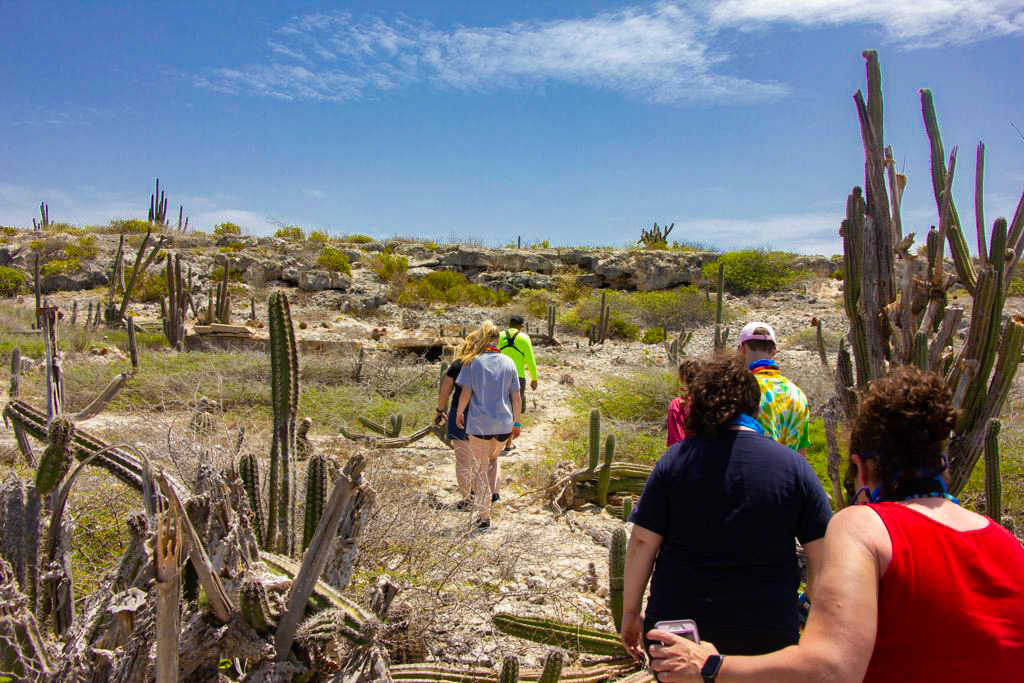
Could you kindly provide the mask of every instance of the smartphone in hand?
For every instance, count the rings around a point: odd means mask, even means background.
[[[693,620],[685,619],[683,620],[670,620],[660,621],[654,624],[654,628],[660,630],[668,632],[681,637],[686,638],[699,645],[700,640],[696,624]]]

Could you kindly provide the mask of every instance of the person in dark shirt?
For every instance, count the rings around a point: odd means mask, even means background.
[[[759,383],[737,357],[727,357],[704,363],[690,387],[691,404],[685,427],[695,435],[672,446],[655,465],[630,519],[634,524],[626,555],[622,640],[628,651],[642,662],[644,651],[640,637],[661,620],[694,619],[701,639],[711,640],[725,654],[760,654],[798,642],[797,590],[800,582],[794,537],[802,543],[808,557],[808,593],[813,595],[812,581],[820,565],[822,539],[832,513],[824,489],[807,462],[797,453],[765,437],[756,417],[760,402]],[[645,613],[641,611],[642,595],[650,577],[652,583]]]

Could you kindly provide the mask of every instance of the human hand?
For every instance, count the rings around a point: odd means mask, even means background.
[[[459,412],[456,417],[456,424],[458,428],[464,430],[465,428],[465,412]]]
[[[535,379],[531,381],[531,390],[537,390],[538,385],[538,381]]]
[[[639,613],[635,614],[624,613],[620,637],[623,644],[628,653],[637,661],[641,663],[645,662],[645,656],[641,639],[643,624],[643,618]]]
[[[701,670],[708,656],[718,652],[713,644],[706,642],[695,644],[691,640],[654,628],[646,634],[649,639],[657,642],[650,647],[650,654],[652,659],[650,668],[656,672],[659,681],[667,683],[678,683],[688,681],[702,681]]]
[[[436,425],[441,425],[445,424],[448,418],[447,414],[444,412],[435,412],[434,423]]]

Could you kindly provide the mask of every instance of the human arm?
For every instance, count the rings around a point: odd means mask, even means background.
[[[715,683],[743,683],[747,681],[853,683],[863,680],[874,646],[878,624],[879,579],[882,572],[880,538],[889,539],[881,519],[868,507],[853,507],[842,510],[831,522],[823,542],[821,569],[808,622],[798,645],[792,646],[771,654],[754,657],[729,656],[725,659]],[[652,668],[659,673],[659,680],[671,683],[682,681],[702,681],[699,672],[707,656],[715,650],[706,643],[699,645],[673,635],[652,629],[647,637],[669,644],[651,647]]]
[[[679,399],[674,399],[669,406],[667,420],[667,446],[671,446],[675,443],[685,438],[683,427],[685,415],[683,413],[683,402]]]
[[[462,391],[457,409],[456,420],[456,424],[459,429],[465,429],[465,416],[470,400],[472,393],[472,389],[469,387],[463,387],[463,391]]]
[[[623,613],[621,639],[629,654],[639,661],[644,661],[644,651],[642,639],[643,618],[642,613],[642,601],[663,537],[641,526],[634,524],[626,550],[623,593]]]
[[[537,385],[537,369],[534,352],[531,339],[527,336],[523,339],[525,348],[524,357],[531,379],[531,389],[536,389]]]
[[[522,412],[521,395],[518,386],[518,376],[516,372],[515,389],[509,392],[509,396],[512,408],[514,425],[512,431],[512,438],[518,438],[521,433],[521,427],[516,425],[521,425],[521,416]]]
[[[455,383],[454,379],[446,375],[442,382],[439,392],[435,414],[435,423],[440,424],[444,422],[449,399],[454,389]]]
[[[821,570],[822,564],[822,556],[824,548],[824,539],[819,539],[806,543],[802,544],[807,560],[808,565],[807,572],[807,582],[806,593],[809,601],[813,602],[815,582]]]

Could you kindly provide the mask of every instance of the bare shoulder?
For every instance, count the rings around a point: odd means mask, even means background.
[[[832,517],[827,529],[827,536],[852,538],[864,542],[888,539],[888,532],[883,521],[875,511],[866,505],[852,505],[841,510]]]

